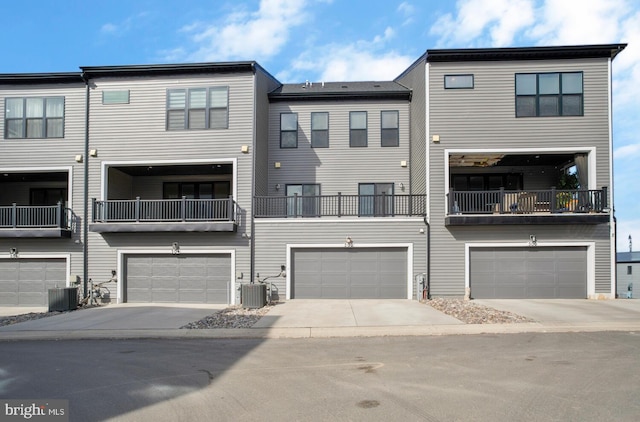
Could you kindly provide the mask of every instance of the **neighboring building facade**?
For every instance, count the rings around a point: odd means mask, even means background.
[[[281,84],[254,62],[85,67],[77,74],[0,75],[3,138],[0,147],[0,285],[0,305],[45,305],[47,288],[80,280],[106,281],[115,269],[119,282],[111,300],[121,302],[177,302],[236,303],[238,285],[276,274],[286,265],[286,277],[273,278],[276,299],[317,298],[423,298],[429,288],[432,296],[611,298],[615,297],[611,154],[611,62],[626,45],[455,50],[430,50],[394,81]]]
[[[618,298],[640,298],[640,252],[636,251],[637,252],[630,251],[632,252],[617,252],[617,290]]]

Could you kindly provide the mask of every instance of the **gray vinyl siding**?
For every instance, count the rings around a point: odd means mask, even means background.
[[[102,199],[102,161],[123,163],[134,162],[197,160],[216,162],[222,160],[237,159],[237,182],[235,199],[239,208],[239,225],[237,233],[180,233],[110,234],[89,232],[89,276],[95,280],[108,278],[111,270],[117,269],[117,252],[127,250],[170,250],[173,242],[178,242],[182,251],[186,252],[190,249],[223,250],[236,250],[236,267],[239,272],[249,273],[249,242],[239,236],[244,232],[251,212],[252,196],[253,150],[247,154],[241,153],[241,146],[253,146],[255,123],[254,114],[255,80],[253,72],[247,73],[118,78],[99,78],[92,81],[95,86],[91,93],[90,148],[98,150],[98,157],[90,160],[90,198]],[[166,131],[166,95],[168,89],[207,87],[212,86],[229,86],[229,129],[184,130]],[[141,178],[131,185],[131,195],[161,195],[162,183],[157,178]],[[128,104],[102,105],[102,90],[130,90],[130,100]]]
[[[426,185],[426,148],[427,143],[426,134],[426,75],[424,61],[420,61],[406,74],[396,81],[412,89],[412,98],[410,106],[410,150],[411,164],[410,173],[412,194],[425,194],[427,190]]]
[[[64,171],[57,168],[71,168],[72,182],[68,193],[77,222],[70,238],[50,239],[18,238],[0,238],[0,251],[7,251],[12,247],[16,247],[22,256],[30,254],[70,254],[71,275],[81,275],[83,270],[82,251],[81,238],[81,223],[83,219],[83,192],[84,164],[75,162],[75,156],[84,152],[85,111],[85,103],[86,89],[84,84],[36,84],[14,86],[0,85],[0,146],[0,172],[4,169],[29,168],[46,170],[55,167],[57,171]],[[64,118],[64,138],[26,139],[4,139],[5,127],[5,101],[7,97],[65,97]],[[46,182],[38,182],[37,187],[52,186]],[[29,198],[22,197],[15,199],[28,203]]]
[[[376,102],[344,102],[274,103],[270,104],[269,147],[269,181],[268,192],[270,196],[285,195],[285,184],[313,183],[321,184],[321,195],[350,194],[358,194],[358,183],[395,183],[395,194],[408,194],[410,187],[409,162],[407,167],[401,167],[401,161],[409,161],[409,102],[378,101]],[[384,110],[399,110],[399,147],[381,147],[380,112]],[[368,131],[368,147],[349,147],[349,111],[367,111]],[[310,143],[311,133],[310,122],[311,112],[329,112],[329,148],[311,148]],[[280,113],[294,112],[298,114],[298,148],[280,149]],[[277,162],[281,162],[281,168],[277,169],[273,165]],[[406,187],[404,192],[398,187],[401,182]],[[282,186],[280,191],[275,190],[276,183]]]
[[[420,229],[426,229],[421,219],[397,220],[378,218],[370,221],[321,221],[317,219],[310,219],[290,221],[282,220],[257,219],[253,239],[256,246],[256,272],[260,274],[260,278],[278,273],[281,265],[285,264],[287,259],[286,252],[287,245],[310,245],[338,247],[343,247],[346,237],[351,236],[355,249],[360,245],[382,245],[413,244],[413,267],[411,271],[412,280],[418,274],[426,273],[426,233],[420,233]],[[286,299],[286,278],[275,278],[271,280],[277,287],[280,301]],[[415,281],[413,287],[415,291]]]
[[[255,174],[254,176],[255,184],[254,188],[256,196],[266,196],[268,191],[269,151],[269,104],[268,93],[279,86],[272,78],[262,72],[257,72],[256,75],[256,142],[254,155],[255,165]]]
[[[609,176],[608,63],[607,59],[582,59],[578,60],[513,61],[446,63],[429,63],[429,131],[427,139],[436,134],[440,136],[440,144],[429,143],[430,175],[431,190],[429,194],[432,230],[431,275],[433,294],[462,296],[464,292],[464,242],[526,242],[531,234],[535,234],[540,242],[595,241],[595,293],[609,294],[611,290],[610,254],[611,242],[608,225],[534,226],[444,227],[445,203],[445,149],[470,149],[565,148],[578,150],[582,148],[595,148],[597,161],[596,170],[596,185],[589,188],[611,187]],[[572,117],[543,117],[515,118],[515,73],[579,71],[584,72],[584,116]],[[474,74],[474,89],[444,90],[444,78],[445,74]]]

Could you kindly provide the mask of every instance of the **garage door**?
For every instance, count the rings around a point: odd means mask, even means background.
[[[291,298],[361,299],[368,298],[407,298],[407,249],[403,248],[319,249],[298,249],[292,251],[293,274]]]
[[[66,259],[24,259],[0,259],[0,306],[48,306],[48,288],[66,287]]]
[[[537,247],[533,248],[471,248],[470,253],[470,278],[471,298],[587,298],[587,252],[586,247]]]
[[[230,284],[232,280],[231,273],[231,258],[229,254],[195,255],[130,255],[125,258],[125,269],[126,295],[125,302],[179,303],[228,303]]]

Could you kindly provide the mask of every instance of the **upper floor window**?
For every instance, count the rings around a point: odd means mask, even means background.
[[[197,88],[183,89],[172,89],[167,91],[167,130],[202,129],[224,129],[228,128],[228,87],[222,87]]]
[[[296,216],[300,215],[305,216],[318,216],[320,208],[320,184],[286,184],[287,208],[287,215],[292,216]]]
[[[329,147],[329,139],[328,135],[329,123],[329,112],[311,112],[311,148],[325,148]]]
[[[399,111],[381,111],[381,147],[395,147],[399,146]]]
[[[297,113],[282,113],[280,116],[280,148],[297,148],[298,140],[298,118]]]
[[[632,275],[632,267],[633,266],[629,265],[627,267],[627,275]]]
[[[129,90],[106,90],[102,92],[102,104],[106,105],[111,104],[129,104]]]
[[[394,183],[359,183],[359,215],[364,216],[382,216],[393,215],[394,211]]]
[[[350,112],[349,118],[350,130],[350,147],[367,147],[367,111],[357,111],[355,112]]]
[[[583,116],[583,72],[572,72],[569,73],[516,74],[516,117],[573,116]]]
[[[62,138],[64,135],[64,97],[29,97],[25,98],[5,98],[5,138]]]
[[[465,75],[445,75],[444,80],[444,85],[445,89],[474,89],[474,74],[467,74]]]

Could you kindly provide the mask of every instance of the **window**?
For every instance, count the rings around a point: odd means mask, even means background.
[[[444,85],[445,89],[474,89],[474,74],[468,74],[466,75],[444,75]]]
[[[298,138],[298,118],[297,113],[282,113],[280,116],[280,148],[297,148]]]
[[[385,216],[394,214],[394,183],[361,183],[359,186],[359,216]]]
[[[175,89],[167,91],[167,130],[202,129],[228,129],[228,87],[223,87],[196,88],[186,89]]]
[[[320,185],[316,184],[292,184],[286,186],[287,206],[287,215],[292,216],[318,216],[320,208]]]
[[[32,138],[62,138],[64,135],[64,97],[31,97],[27,98],[5,98],[5,138],[9,139]]]
[[[107,91],[102,91],[102,104],[106,105],[111,104],[129,104],[129,90],[109,90]]]
[[[516,117],[577,116],[583,116],[583,72],[573,72],[570,73],[516,74]]]
[[[506,190],[518,190],[522,189],[523,183],[523,175],[520,173],[506,173],[502,174],[453,174],[450,178],[450,186],[455,191],[487,191],[498,190],[502,187]]]
[[[632,267],[633,266],[629,265],[627,267],[627,275],[632,275]]]
[[[66,204],[67,200],[67,188],[31,188],[30,191],[30,206],[49,206],[56,205],[59,203]]]
[[[399,111],[381,111],[381,147],[399,147]]]
[[[350,126],[350,147],[367,147],[367,112],[360,111],[358,112],[350,112],[349,118]]]
[[[183,197],[190,199],[227,199],[230,194],[230,181],[209,181],[205,182],[165,182],[163,185],[163,199],[179,199]]]
[[[328,129],[329,121],[329,112],[311,112],[311,148],[325,148],[329,147]]]

